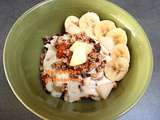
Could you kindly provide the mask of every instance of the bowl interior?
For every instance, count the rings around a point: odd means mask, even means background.
[[[118,116],[126,111],[137,102],[144,92],[144,91],[148,84],[152,71],[152,55],[151,50],[148,39],[142,29],[136,21],[126,12],[117,6],[107,1],[101,0],[94,0],[94,2],[91,0],[47,0],[49,1],[42,2],[29,10],[19,18],[12,28],[8,36],[4,49],[4,66],[8,81],[13,91],[18,98],[26,107],[39,116],[43,118],[62,120],[62,119],[69,120],[78,120],[91,118],[93,120],[102,119],[112,119]],[[39,75],[39,66],[40,54],[42,47],[42,42],[41,38],[46,35],[52,35],[61,32],[63,29],[63,24],[66,17],[70,15],[74,15],[79,17],[89,11],[93,11],[100,15],[101,20],[106,19],[112,20],[116,23],[117,27],[121,27],[126,30],[128,37],[128,44],[131,56],[130,68],[129,71],[125,77],[119,84],[117,88],[113,91],[107,100],[97,102],[89,101],[83,101],[72,103],[68,103],[58,99],[54,98],[49,95],[45,93],[40,82]]]

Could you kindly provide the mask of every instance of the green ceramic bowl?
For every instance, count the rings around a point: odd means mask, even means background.
[[[114,119],[118,117],[123,114],[135,105],[142,96],[147,87],[151,77],[152,72],[153,60],[151,48],[148,40],[143,30],[133,17],[130,16],[127,12],[115,5],[110,2],[103,0],[48,0],[40,3],[29,10],[22,15],[16,22],[13,26],[8,35],[4,48],[4,52],[3,57],[4,67],[7,79],[10,86],[12,90],[18,99],[25,107],[38,116],[43,119],[66,120],[103,120]],[[114,21],[118,27],[121,27],[127,31],[128,37],[128,44],[131,55],[131,59],[130,68],[128,73],[125,77],[119,84],[117,88],[113,91],[107,100],[100,101],[96,102],[90,101],[83,101],[72,103],[65,102],[59,99],[54,98],[47,94],[42,88],[39,77],[39,64],[40,54],[42,46],[42,41],[41,39],[43,36],[61,32],[63,29],[63,25],[64,21],[67,16],[72,15],[80,16],[88,11],[93,11],[99,14],[101,19],[109,19]]]

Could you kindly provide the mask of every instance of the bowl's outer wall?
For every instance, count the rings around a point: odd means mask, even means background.
[[[29,109],[40,117],[43,118],[61,120],[79,120],[86,119],[98,120],[96,119],[105,120],[112,119],[117,117],[126,111],[132,106],[136,103],[143,94],[149,82],[151,76],[152,70],[152,54],[149,42],[145,34],[142,29],[136,21],[126,12],[120,8],[113,4],[107,1],[99,0],[95,0],[93,3],[92,0],[49,0],[51,1],[46,1],[39,4],[28,11],[19,18],[12,28],[8,36],[4,49],[4,66],[7,78],[10,85],[13,91],[21,102]],[[130,69],[126,76],[119,84],[117,88],[113,91],[109,97],[109,99],[97,102],[89,101],[84,101],[73,103],[68,103],[58,99],[52,97],[43,91],[39,78],[39,62],[40,54],[42,47],[42,42],[41,38],[46,35],[52,35],[61,32],[63,29],[63,24],[66,17],[70,15],[74,15],[79,17],[88,11],[92,11],[97,13],[101,19],[107,19],[112,20],[116,23],[117,27],[121,27],[126,30],[128,37],[128,44],[131,56]]]

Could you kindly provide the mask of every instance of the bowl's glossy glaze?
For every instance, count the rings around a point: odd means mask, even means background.
[[[4,67],[8,82],[17,98],[31,111],[40,117],[43,118],[59,120],[86,120],[90,119],[95,120],[106,120],[115,118],[119,116],[129,110],[140,98],[143,94],[149,82],[151,77],[153,60],[151,48],[148,40],[143,30],[137,22],[126,12],[117,6],[107,1],[103,0],[49,0],[40,3],[29,10],[22,15],[16,22],[12,28],[9,33],[5,44],[3,57],[4,63]],[[39,62],[40,54],[42,46],[42,42],[41,38],[46,35],[50,35],[55,33],[59,33],[63,28],[63,23],[66,17],[70,15],[80,16],[88,11],[93,11],[99,14],[101,19],[109,19],[114,21],[118,27],[121,27],[127,31],[128,37],[128,44],[131,55],[131,59],[130,68],[128,73],[124,79],[120,82],[117,88],[113,91],[109,97],[109,99],[97,102],[89,101],[83,101],[72,103],[68,103],[58,99],[52,97],[44,92],[41,85],[39,78]]]

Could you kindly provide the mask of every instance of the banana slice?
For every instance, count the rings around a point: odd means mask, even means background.
[[[97,40],[99,40],[103,37],[106,37],[107,33],[113,29],[115,29],[116,28],[115,23],[109,20],[105,20],[101,21],[95,25],[94,32]]]
[[[75,41],[70,48],[70,49],[72,52],[78,48],[80,47],[83,42],[79,41]]]
[[[74,51],[70,62],[70,66],[74,66],[82,64],[86,62],[87,60],[87,56],[85,55],[85,51],[84,50],[80,51],[76,50],[77,51]]]
[[[113,51],[111,50],[115,47],[113,39],[110,37],[102,37],[100,41],[100,42],[105,48],[106,50],[107,48],[108,52]]]
[[[106,77],[113,81],[120,81],[126,74],[128,70],[129,64],[128,60],[125,58],[116,58],[118,59],[114,59],[108,62],[104,70]]]
[[[71,34],[77,34],[81,32],[81,31],[79,27],[79,18],[75,16],[70,16],[66,18],[65,22],[64,26],[65,24],[65,31]]]
[[[70,50],[74,52],[75,51],[78,49],[79,50],[83,50],[81,51],[85,50],[85,53],[83,54],[88,54],[92,51],[93,47],[93,45],[80,41],[78,41],[74,42],[74,43],[70,48]]]
[[[97,87],[96,89],[98,93],[102,99],[106,99],[109,95],[111,91],[114,86],[114,84],[112,83],[104,83],[106,84],[102,84],[98,86]]]
[[[112,54],[113,59],[120,58],[118,57],[123,57],[127,59],[129,62],[130,60],[130,54],[127,46],[123,44],[119,44],[115,46],[111,54]]]
[[[94,28],[97,23],[100,22],[100,18],[99,17],[96,13],[92,12],[88,12],[82,16],[81,17],[79,21],[79,25],[81,30],[87,34],[85,35],[87,35],[92,38],[94,39],[95,37],[94,32]]]
[[[120,44],[127,44],[127,37],[126,33],[123,29],[119,28],[115,28],[117,29],[114,29],[107,33],[108,38],[109,37],[112,37],[115,45]]]
[[[70,66],[74,66],[82,64],[86,62],[87,60],[87,55],[92,51],[93,45],[83,42],[79,41],[76,41],[70,48],[71,51],[73,51],[73,54],[70,62]]]

